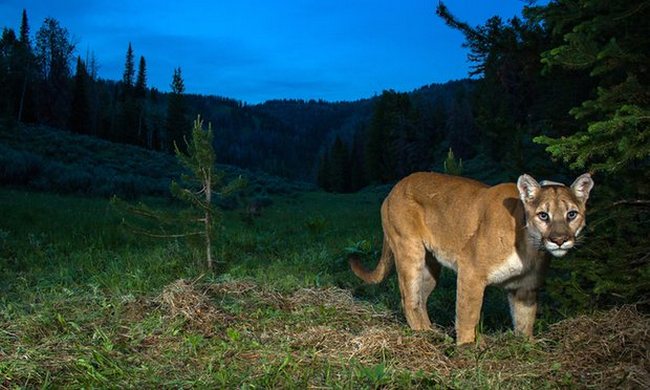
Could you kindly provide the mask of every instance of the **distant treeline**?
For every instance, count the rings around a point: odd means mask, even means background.
[[[0,116],[9,126],[12,122],[45,125],[120,143],[130,144],[157,151],[173,152],[175,144],[183,149],[185,135],[190,131],[192,120],[201,115],[206,122],[211,122],[216,133],[215,144],[219,162],[260,170],[292,178],[307,179],[314,176],[316,158],[323,139],[307,130],[298,131],[260,109],[227,98],[186,94],[181,68],[176,68],[170,76],[170,92],[162,92],[147,86],[147,61],[143,55],[136,60],[135,50],[130,43],[126,46],[123,78],[117,81],[101,79],[98,74],[99,66],[91,50],[84,56],[78,56],[68,30],[55,19],[47,18],[35,34],[31,34],[26,10],[23,12],[19,33],[4,26],[0,40]]]
[[[0,84],[3,90],[0,99],[0,116],[10,121],[54,127],[115,142],[134,145],[157,151],[173,152],[175,144],[182,148],[193,119],[199,114],[214,127],[217,161],[295,179],[319,181],[324,189],[341,192],[356,190],[370,183],[391,181],[413,170],[428,169],[440,161],[439,152],[450,146],[462,157],[471,157],[476,133],[470,101],[474,82],[466,81],[426,87],[409,94],[386,91],[380,96],[353,102],[335,102],[292,100],[276,100],[253,106],[227,98],[186,94],[180,66],[170,76],[170,93],[147,87],[147,62],[144,56],[137,57],[131,44],[126,45],[123,78],[117,81],[103,79],[98,76],[99,65],[92,50],[80,57],[67,29],[55,19],[47,18],[35,34],[31,36],[27,12],[23,11],[19,33],[5,26],[0,39]]]
[[[336,134],[320,156],[317,179],[320,186],[328,191],[343,192],[356,191],[370,184],[381,184],[394,182],[412,172],[427,170],[441,170],[446,149],[451,148],[462,158],[472,158],[476,156],[477,130],[472,113],[470,100],[475,86],[474,82],[465,80],[438,86],[431,86],[409,93],[386,91],[372,101],[372,108],[367,117],[357,121],[347,134],[343,132]]]

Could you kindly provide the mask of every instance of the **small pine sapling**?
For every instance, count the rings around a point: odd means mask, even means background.
[[[463,168],[462,159],[456,160],[453,152],[450,147],[447,156],[443,164],[444,168],[444,172],[451,175],[461,176]]]
[[[172,181],[171,188],[172,195],[191,206],[186,216],[190,221],[201,224],[201,235],[205,238],[206,258],[208,269],[213,270],[212,244],[214,240],[215,227],[220,222],[218,210],[213,203],[214,197],[227,197],[244,186],[245,182],[241,177],[224,184],[224,173],[216,169],[215,162],[216,158],[213,146],[213,133],[210,123],[206,131],[203,127],[203,122],[199,115],[193,125],[190,140],[185,139],[187,153],[183,153],[175,143],[176,156],[179,162],[188,172],[182,175],[180,182]]]

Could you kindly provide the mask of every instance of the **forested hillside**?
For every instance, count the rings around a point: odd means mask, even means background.
[[[25,11],[19,33],[5,27],[0,42],[0,78],[5,91],[0,99],[0,106],[6,123],[42,124],[108,140],[171,153],[175,142],[181,146],[193,118],[200,115],[215,128],[215,145],[219,162],[302,180],[317,181],[323,189],[338,192],[355,191],[369,184],[394,182],[412,171],[442,169],[442,161],[449,148],[465,162],[466,174],[491,182],[512,179],[519,171],[530,170],[546,174],[554,171],[542,147],[531,143],[535,135],[563,135],[576,128],[567,111],[589,94],[590,79],[586,76],[561,73],[550,78],[540,76],[541,64],[536,59],[544,48],[522,43],[521,48],[496,45],[488,50],[504,52],[499,65],[483,64],[476,73],[483,78],[427,86],[411,92],[384,91],[381,95],[353,102],[278,100],[252,105],[222,97],[186,94],[181,68],[176,68],[170,78],[170,93],[147,87],[147,61],[127,41],[123,78],[117,81],[102,79],[97,72],[100,67],[91,51],[85,58],[74,55],[77,51],[68,31],[55,19],[47,18],[33,36]],[[517,20],[512,25],[491,21],[481,31],[491,28],[497,35],[527,34],[536,42],[545,42],[544,29],[517,32],[529,25]]]
[[[19,32],[4,26],[0,43],[0,84],[3,90],[0,99],[0,112],[6,127],[18,123],[45,125],[115,142],[134,145],[156,151],[173,152],[174,142],[183,147],[183,137],[188,134],[193,119],[200,115],[214,126],[218,162],[301,180],[315,181],[322,159],[327,159],[337,137],[343,140],[348,153],[355,151],[357,163],[364,165],[371,118],[376,111],[391,110],[391,105],[377,103],[397,93],[389,91],[380,96],[352,102],[338,102],[287,100],[275,100],[253,105],[223,97],[186,94],[181,67],[176,68],[170,78],[170,91],[161,91],[147,86],[147,62],[144,56],[137,56],[137,48],[126,42],[123,78],[119,80],[105,80],[98,74],[101,67],[91,50],[82,58],[67,29],[55,18],[47,18],[33,35],[28,18],[24,10]],[[435,160],[433,146],[439,151],[445,148],[439,144],[449,133],[454,140],[451,145],[463,156],[470,141],[465,135],[472,132],[470,105],[469,81],[425,87],[408,95],[407,100],[413,99],[414,115],[409,121],[414,134],[401,141],[410,160],[418,159],[390,176],[391,180],[411,169],[428,169]],[[341,188],[324,184],[325,188],[337,191],[354,191],[377,179],[361,171],[360,165],[354,184],[349,177],[333,179],[347,182]],[[329,173],[329,176],[350,176],[350,172]],[[413,149],[414,141],[426,141],[419,149]]]

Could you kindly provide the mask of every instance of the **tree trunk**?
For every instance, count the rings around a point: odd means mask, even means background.
[[[206,210],[204,219],[205,225],[206,251],[208,269],[213,271],[213,263],[211,245],[211,214],[209,210]],[[210,170],[204,179],[205,189],[206,205],[211,206],[211,174]]]
[[[18,123],[22,122],[22,116],[24,104],[25,94],[26,96],[27,78],[27,74],[25,74],[21,96],[19,105],[18,118]]]
[[[207,262],[208,268],[209,270],[213,270],[213,262],[211,248],[211,238],[210,225],[211,221],[209,212],[205,213],[206,245]]]

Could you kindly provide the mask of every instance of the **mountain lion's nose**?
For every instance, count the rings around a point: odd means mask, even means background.
[[[569,236],[565,235],[551,235],[549,238],[550,241],[558,245],[558,246],[562,246],[563,244],[569,240]]]

